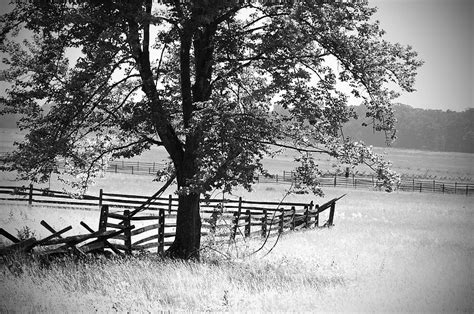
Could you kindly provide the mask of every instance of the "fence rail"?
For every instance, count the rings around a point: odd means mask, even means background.
[[[470,196],[474,195],[474,184],[465,182],[456,182],[409,178],[402,178],[400,183],[397,188],[400,191],[410,192],[454,194]],[[320,186],[323,187],[338,187],[358,189],[358,188],[373,189],[380,190],[382,182],[376,179],[374,176],[358,177],[354,175],[350,176],[329,174],[319,178]],[[294,172],[283,171],[283,175],[271,175],[266,177],[260,176],[258,178],[258,182],[263,183],[277,183],[288,184],[294,181],[295,177]]]
[[[398,190],[403,191],[426,193],[456,194],[470,196],[474,194],[474,183],[468,182],[460,182],[428,179],[416,178],[402,177]],[[322,187],[333,187],[379,189],[381,184],[373,175],[361,175],[357,176],[353,175],[347,177],[343,174],[332,174],[328,173],[323,175],[319,180]],[[106,172],[111,173],[117,173],[137,175],[156,175],[157,171],[161,170],[165,167],[165,163],[151,162],[129,161],[111,161],[106,168]],[[295,180],[295,174],[293,171],[284,171],[280,174],[274,174],[266,176],[262,175],[255,176],[256,181],[260,183],[266,183],[289,184]],[[64,168],[64,163],[59,162],[59,169]],[[2,161],[2,153],[0,153],[0,164]]]
[[[26,202],[30,205],[46,205],[65,206],[69,208],[87,208],[100,210],[99,231],[117,235],[110,238],[116,248],[129,253],[136,250],[155,249],[160,253],[173,242],[175,236],[178,205],[178,198],[172,196],[156,198],[149,202],[149,206],[135,215],[133,210],[139,207],[150,198],[146,196],[108,193],[101,190],[98,196],[85,195],[80,198],[75,198],[63,192],[38,189],[31,185],[27,187],[0,186],[0,201],[19,202]],[[308,203],[286,202],[263,202],[240,199],[201,199],[200,206],[202,221],[202,233],[205,241],[221,241],[225,239],[233,241],[249,237],[258,236],[267,237],[270,232],[279,233],[305,228],[318,227],[323,220],[322,226],[333,226],[335,205],[339,198],[333,199],[323,205],[316,205],[312,202]]]

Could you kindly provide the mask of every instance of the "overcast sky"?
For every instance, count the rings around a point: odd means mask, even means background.
[[[474,65],[474,1],[470,0],[369,0],[370,5],[378,7],[378,11],[374,17],[381,21],[381,26],[386,32],[386,38],[390,41],[413,46],[425,63],[419,71],[415,87],[418,91],[408,94],[404,94],[399,98],[399,102],[410,105],[417,108],[451,110],[461,111],[465,109],[474,107],[474,83],[473,79]],[[2,1],[0,5],[0,13],[5,12],[5,5]]]
[[[389,41],[412,45],[425,63],[419,71],[415,86],[417,91],[400,97],[400,102],[419,108],[430,109],[454,110],[459,111],[469,108],[473,108],[474,90],[473,74],[474,70],[474,1],[470,0],[369,0],[369,3],[379,9],[375,17],[380,20],[381,26],[387,32],[386,37]]]

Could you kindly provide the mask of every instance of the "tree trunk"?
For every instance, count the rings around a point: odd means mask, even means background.
[[[196,193],[192,193],[188,195],[180,195],[179,200],[176,233],[175,240],[166,253],[166,257],[181,259],[199,259],[201,231],[201,222],[199,202],[200,198],[200,194]]]

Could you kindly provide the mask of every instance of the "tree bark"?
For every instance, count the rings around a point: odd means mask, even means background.
[[[179,198],[178,212],[176,232],[175,240],[166,253],[165,256],[178,259],[194,259],[199,260],[200,254],[201,222],[199,202],[200,198],[200,194],[196,193],[191,193],[187,195],[180,195]]]

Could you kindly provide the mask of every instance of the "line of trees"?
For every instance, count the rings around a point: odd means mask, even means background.
[[[396,141],[392,143],[392,147],[438,151],[474,153],[474,109],[470,108],[461,112],[437,110],[429,110],[417,108],[402,104],[398,104],[394,106],[395,116],[398,122],[396,123],[397,135]],[[362,127],[366,109],[362,106],[355,106],[354,109],[360,118],[357,120],[352,120],[347,123],[344,128],[347,134],[351,134],[354,138],[358,138],[371,145],[376,146],[385,146],[385,137],[380,133],[374,133],[371,127]],[[7,128],[16,128],[19,115],[0,115],[0,127]]]
[[[394,106],[395,117],[397,120],[396,126],[397,132],[397,139],[392,143],[392,147],[440,151],[474,153],[474,109],[470,108],[462,112],[435,110],[428,110],[416,108],[406,105],[398,104]],[[353,107],[359,116],[359,120],[352,120],[347,123],[344,129],[347,133],[356,138],[363,140],[368,144],[376,146],[381,146],[385,145],[385,139],[382,133],[374,133],[371,127],[363,127],[360,125],[364,122],[365,110],[362,106]]]

